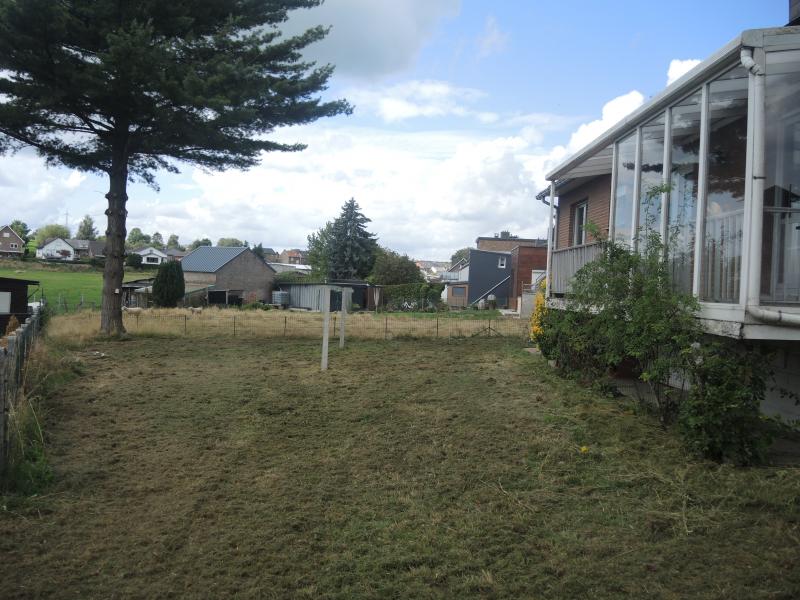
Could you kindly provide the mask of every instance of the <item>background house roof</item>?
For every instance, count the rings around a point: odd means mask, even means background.
[[[104,254],[105,246],[105,242],[101,241],[89,241],[89,247],[90,253],[96,256],[100,256]]]
[[[76,250],[89,250],[89,240],[75,239],[66,239],[65,241]]]
[[[183,258],[181,262],[184,272],[204,272],[213,273],[217,271],[229,262],[244,252],[248,250],[246,247],[222,247],[200,246]]]

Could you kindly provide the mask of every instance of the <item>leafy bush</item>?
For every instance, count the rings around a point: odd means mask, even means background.
[[[125,262],[126,266],[134,268],[141,268],[143,259],[141,255],[134,253],[130,253],[126,255]]]
[[[752,464],[762,460],[772,438],[772,434],[760,412],[760,406],[764,398],[770,370],[766,357],[759,352],[728,343],[697,344],[692,350],[692,388],[680,407],[679,426],[690,448],[697,453],[717,461],[729,460],[742,464]]]
[[[382,287],[384,307],[388,310],[436,310],[441,302],[441,293],[444,288],[443,284],[427,283],[414,283],[386,286]]]
[[[185,295],[185,285],[182,267],[180,261],[168,261],[161,264],[159,268],[153,284],[153,301],[156,306],[161,307],[176,307],[177,303]]]
[[[256,301],[241,305],[241,310],[262,310],[266,311],[271,309],[270,305],[260,302]]]
[[[572,283],[571,292],[565,300],[565,310],[548,310],[540,317],[541,328],[532,327],[532,336],[545,357],[555,361],[560,372],[601,387],[615,371],[623,368],[647,384],[652,392],[654,406],[640,398],[647,408],[653,408],[664,426],[679,420],[679,428],[689,448],[711,459],[750,463],[761,459],[770,437],[761,423],[759,408],[766,389],[766,363],[757,361],[752,352],[737,350],[734,344],[703,344],[703,334],[696,317],[698,303],[694,297],[676,290],[671,281],[668,262],[664,260],[665,250],[658,234],[651,232],[641,240],[639,252],[610,241],[601,256],[578,271]],[[670,385],[675,377],[686,382],[681,389]]]

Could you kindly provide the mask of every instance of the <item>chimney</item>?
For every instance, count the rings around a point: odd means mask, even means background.
[[[509,231],[501,231],[500,234],[500,238],[503,239],[509,239],[512,237],[511,236]]]
[[[789,0],[789,21],[788,25],[792,26],[796,25],[800,25],[800,0]]]

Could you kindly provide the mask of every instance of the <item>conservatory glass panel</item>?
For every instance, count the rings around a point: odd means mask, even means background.
[[[692,289],[696,227],[696,207],[698,195],[701,106],[702,93],[698,92],[671,108],[671,136],[672,140],[671,151],[670,180],[667,237],[666,241],[669,257],[672,280],[676,289],[691,294]]]
[[[738,303],[741,275],[747,134],[748,72],[742,67],[736,67],[709,85],[709,137],[707,193],[704,232],[701,281],[701,300],[711,302]]]
[[[766,172],[764,203],[761,282],[761,300],[767,302],[800,303],[800,51],[768,52],[766,63],[766,117],[765,148]]]
[[[661,187],[663,183],[663,168],[665,117],[663,113],[658,117],[652,120],[643,126],[641,132],[642,149],[641,154],[640,186],[638,231],[643,247],[648,235],[652,232],[659,233],[661,220]]]
[[[632,233],[632,218],[635,175],[636,134],[634,133],[618,143],[616,166],[615,210],[614,221],[615,241],[626,244],[630,244]]]

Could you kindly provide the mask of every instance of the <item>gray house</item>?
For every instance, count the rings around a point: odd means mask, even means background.
[[[482,300],[487,300],[494,295],[498,308],[507,308],[511,296],[513,275],[511,253],[507,252],[470,249],[468,266],[467,305],[474,306]]]
[[[228,305],[236,305],[258,301],[269,302],[275,271],[247,247],[219,247],[201,246],[185,256],[181,262],[183,270],[187,296],[200,296],[207,304]]]

